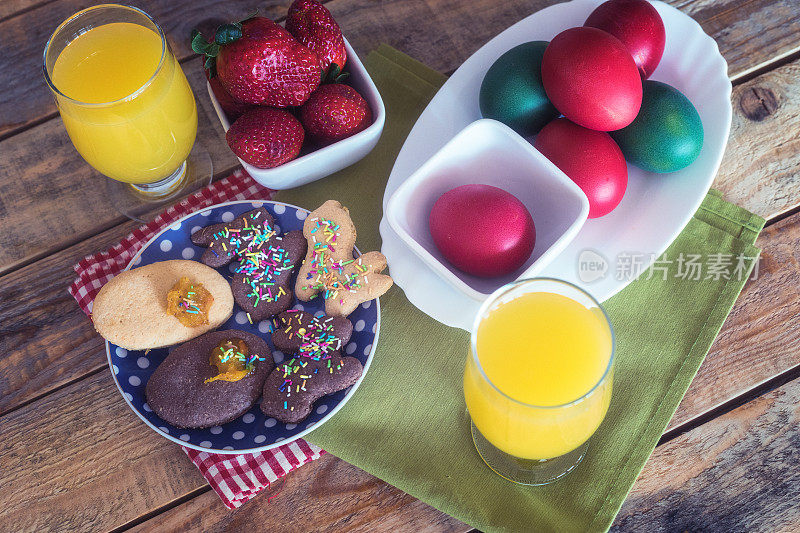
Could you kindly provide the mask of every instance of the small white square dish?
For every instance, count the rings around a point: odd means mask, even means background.
[[[277,190],[294,188],[325,177],[357,162],[369,153],[376,145],[381,135],[385,121],[385,106],[378,90],[359,58],[345,38],[345,45],[347,52],[347,61],[344,71],[351,73],[346,82],[359,92],[368,103],[373,113],[373,123],[367,128],[352,136],[332,144],[302,155],[293,160],[271,169],[263,169],[255,167],[239,159],[243,167],[254,180],[266,187]],[[210,87],[207,83],[207,89],[212,103],[225,131],[229,129],[230,123]]]
[[[386,215],[388,222],[405,244],[437,274],[459,291],[475,300],[481,301],[498,288],[511,281],[535,276],[575,237],[587,218],[589,206],[586,196],[575,183],[523,138],[502,123],[489,119],[480,119],[467,126],[400,185],[388,201]],[[433,205],[442,194],[456,187],[468,184],[480,184],[498,187],[513,195],[523,203],[532,216],[536,230],[535,246],[531,256],[520,268],[508,275],[490,278],[477,277],[458,270],[447,261],[435,245],[429,229],[429,218]]]

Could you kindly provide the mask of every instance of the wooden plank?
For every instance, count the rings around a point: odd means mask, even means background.
[[[85,256],[107,248],[116,244],[139,225],[131,221],[115,226],[109,230],[0,278],[0,355],[0,414],[105,367],[104,342],[95,332],[90,320],[80,310],[67,289],[75,277],[72,266]]]
[[[107,199],[106,179],[82,160],[74,149],[60,120],[54,119],[2,142],[3,159],[1,163],[4,175],[14,178],[0,181],[0,216],[3,220],[3,232],[0,238],[0,274],[35,257],[40,257],[71,243],[79,241],[126,220]],[[238,161],[223,140],[224,133],[208,97],[200,60],[196,59],[183,65],[199,105],[198,141],[210,154],[217,175],[228,174]]]
[[[328,7],[343,27],[346,35],[357,50],[373,48],[377,42],[385,42],[422,61],[440,72],[449,72],[456,68],[470,55],[503,29],[547,5],[559,3],[551,0],[545,2],[528,0],[497,2],[489,0],[462,2],[457,0],[425,1],[394,0],[377,3],[367,0],[333,0]],[[666,0],[670,4],[693,17],[717,42],[729,65],[729,75],[735,79],[760,67],[778,57],[783,57],[800,50],[800,37],[795,30],[800,20],[800,4],[792,0],[773,0],[754,2],[750,0]]]
[[[611,529],[616,532],[631,531],[663,532],[684,531],[730,532],[735,531],[800,531],[800,470],[797,465],[798,444],[800,440],[800,380],[794,380],[724,415],[710,421],[657,448],[645,467]]]
[[[154,517],[131,530],[136,533],[166,531],[269,531],[274,533],[346,531],[350,532],[391,533],[395,531],[434,532],[471,532],[471,527],[433,508],[355,467],[328,454],[311,464],[303,467],[287,476],[284,482],[279,482],[266,494],[234,511],[228,511],[212,490]]]
[[[19,16],[0,22],[0,35],[3,35],[4,53],[0,57],[0,71],[8,73],[3,79],[3,89],[0,93],[0,138],[57,114],[54,101],[42,77],[42,53],[47,40],[60,23],[78,11],[92,5],[107,3],[101,0],[57,0],[25,12]],[[190,31],[195,27],[207,30],[215,28],[219,23],[237,19],[251,13],[256,6],[266,16],[277,17],[285,15],[289,0],[270,0],[255,2],[244,0],[230,0],[226,2],[218,2],[214,0],[195,0],[191,2],[173,2],[158,0],[138,0],[135,5],[150,14],[162,27],[176,56],[183,59],[193,55],[189,46]]]
[[[514,22],[558,0],[509,0],[499,4],[493,0],[476,0],[469,2],[454,0],[394,0],[377,3],[372,0],[332,0],[329,7],[358,52],[364,53],[384,41],[408,53],[442,72],[450,72],[489,39]],[[800,21],[800,6],[792,0],[753,2],[749,0],[671,0],[672,3],[692,16],[718,41],[721,51],[728,61],[730,75],[735,78],[760,67],[766,62],[800,49],[800,39],[794,29]],[[0,95],[0,138],[56,113],[53,102],[41,78],[41,52],[48,37],[60,22],[88,4],[82,0],[59,0],[0,23],[0,35],[4,36],[7,51],[0,59],[0,71],[13,72]],[[137,5],[152,15],[163,27],[177,56],[182,59],[190,55],[188,36],[194,26],[214,27],[217,23],[241,17],[254,7],[252,2],[237,0],[221,3],[210,0],[174,4],[158,0],[140,0]],[[271,0],[257,3],[262,13],[272,17],[282,17],[289,0]],[[102,2],[93,0],[89,4]]]
[[[684,12],[693,18],[703,27],[704,31],[715,39],[721,52],[728,63],[728,72],[731,79],[736,80],[775,61],[800,52],[800,41],[796,29],[800,21],[800,5],[794,0],[723,0],[669,0],[668,3]]]
[[[16,16],[19,16],[23,11],[31,9],[53,0],[5,0],[0,3],[0,21]]]
[[[800,205],[800,139],[797,134],[800,123],[800,59],[771,71],[735,88],[732,97],[734,113],[731,133],[724,159],[713,186],[723,191],[725,198],[768,219],[773,218]]]
[[[106,530],[122,526],[159,507],[166,506],[206,485],[199,473],[178,447],[151,431],[127,408],[108,371],[104,371],[66,387],[0,418],[0,433],[8,445],[0,447],[0,486],[0,531],[85,530]],[[197,526],[206,531],[212,523],[220,521],[234,526],[244,522],[274,525],[279,529],[290,524],[296,531],[324,524],[337,531],[340,527],[358,526],[365,530],[386,529],[391,524],[403,530],[415,530],[427,524],[431,531],[466,531],[467,527],[358,469],[330,456],[316,464],[307,465],[291,476],[272,502],[251,503],[238,513],[228,513],[213,493],[205,494],[190,503],[210,510]],[[199,516],[182,515],[180,510],[164,518],[177,526],[186,521],[193,525]],[[152,526],[163,528],[165,523],[160,517]]]
[[[775,376],[800,365],[800,287],[797,282],[800,277],[800,251],[797,246],[800,235],[800,214],[795,214],[765,229],[755,244],[763,249],[756,279],[747,283],[693,382],[670,423],[670,429],[677,427],[747,391]]]
[[[123,524],[142,513],[170,502],[178,494],[184,494],[204,484],[203,478],[179,448],[148,429],[125,404],[115,386],[109,372],[102,372],[47,396],[0,419],[0,431],[6,444],[0,448],[0,486],[0,531],[102,531]]]

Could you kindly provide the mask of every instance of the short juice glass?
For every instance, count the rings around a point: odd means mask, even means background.
[[[485,301],[476,317],[471,336],[471,348],[464,372],[464,391],[475,447],[486,464],[504,478],[524,485],[540,485],[553,482],[574,469],[585,455],[589,439],[600,425],[608,409],[612,393],[614,361],[614,333],[605,310],[593,297],[573,284],[551,278],[535,278],[511,283],[499,289]]]
[[[186,165],[195,142],[198,120],[197,109],[192,91],[180,65],[170,50],[163,31],[149,15],[134,7],[106,3],[80,11],[62,23],[49,39],[44,52],[44,77],[53,94],[66,129],[76,149],[89,164],[105,176],[122,183],[108,189],[112,195],[136,194],[139,202],[160,201],[187,187],[187,181],[199,180],[206,185],[211,178],[210,161],[202,161],[202,167]],[[119,208],[121,203],[119,198],[111,198]]]

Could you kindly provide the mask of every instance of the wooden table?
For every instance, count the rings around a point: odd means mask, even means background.
[[[146,428],[121,400],[107,368],[103,342],[66,290],[73,277],[72,265],[85,255],[104,249],[137,227],[106,202],[104,178],[87,165],[72,147],[41,76],[41,56],[44,43],[59,22],[95,0],[5,0],[0,3],[0,215],[0,524],[0,531],[43,530],[259,530],[466,531],[470,528],[331,455],[296,471],[271,490],[279,495],[270,501],[263,495],[234,513],[227,511],[180,449]],[[670,425],[617,518],[613,529],[629,531],[742,530],[796,530],[800,528],[800,336],[800,256],[797,245],[800,234],[800,4],[797,0],[671,0],[672,4],[697,20],[718,43],[733,82],[734,121],[727,152],[714,186],[728,199],[768,219],[768,225],[756,244],[764,250],[757,279],[748,283]],[[444,73],[452,72],[466,57],[507,26],[554,1],[547,0],[329,0],[327,5],[360,55],[384,41]],[[206,95],[200,60],[188,48],[188,32],[197,25],[207,29],[251,12],[254,0],[133,0],[162,25],[195,90],[201,117],[199,137],[213,156],[216,177],[227,175],[236,165]],[[258,1],[260,13],[281,20],[290,0]]]

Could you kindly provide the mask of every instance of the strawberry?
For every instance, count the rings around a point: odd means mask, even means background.
[[[328,9],[316,0],[295,0],[290,6],[286,22],[286,29],[299,41],[319,56],[320,65],[327,77],[329,72],[332,77],[337,77],[346,64],[347,55],[341,31]]]
[[[219,77],[215,76],[211,77],[208,69],[204,69],[207,78],[212,91],[216,98],[220,106],[230,122],[234,121],[246,111],[252,107],[252,104],[248,104],[240,102],[232,97],[225,89],[220,82]]]
[[[341,84],[325,84],[315,91],[301,108],[299,114],[300,120],[310,138],[319,144],[326,145],[351,136],[363,130],[372,123],[372,113],[369,106],[362,96],[352,87]]]
[[[259,168],[272,168],[280,165],[297,157],[300,152],[305,135],[302,125],[292,114],[285,110],[266,107],[254,107],[247,111],[234,122],[226,133],[226,139],[229,146],[236,155],[244,161]]]
[[[194,50],[207,56],[206,67],[218,76],[222,85],[230,95],[241,102],[277,107],[300,106],[320,84],[322,74],[317,55],[295,39],[289,32],[269,19],[262,17],[254,17],[241,22],[222,25],[216,31],[213,43],[208,44],[199,32],[194,32],[192,46]]]

